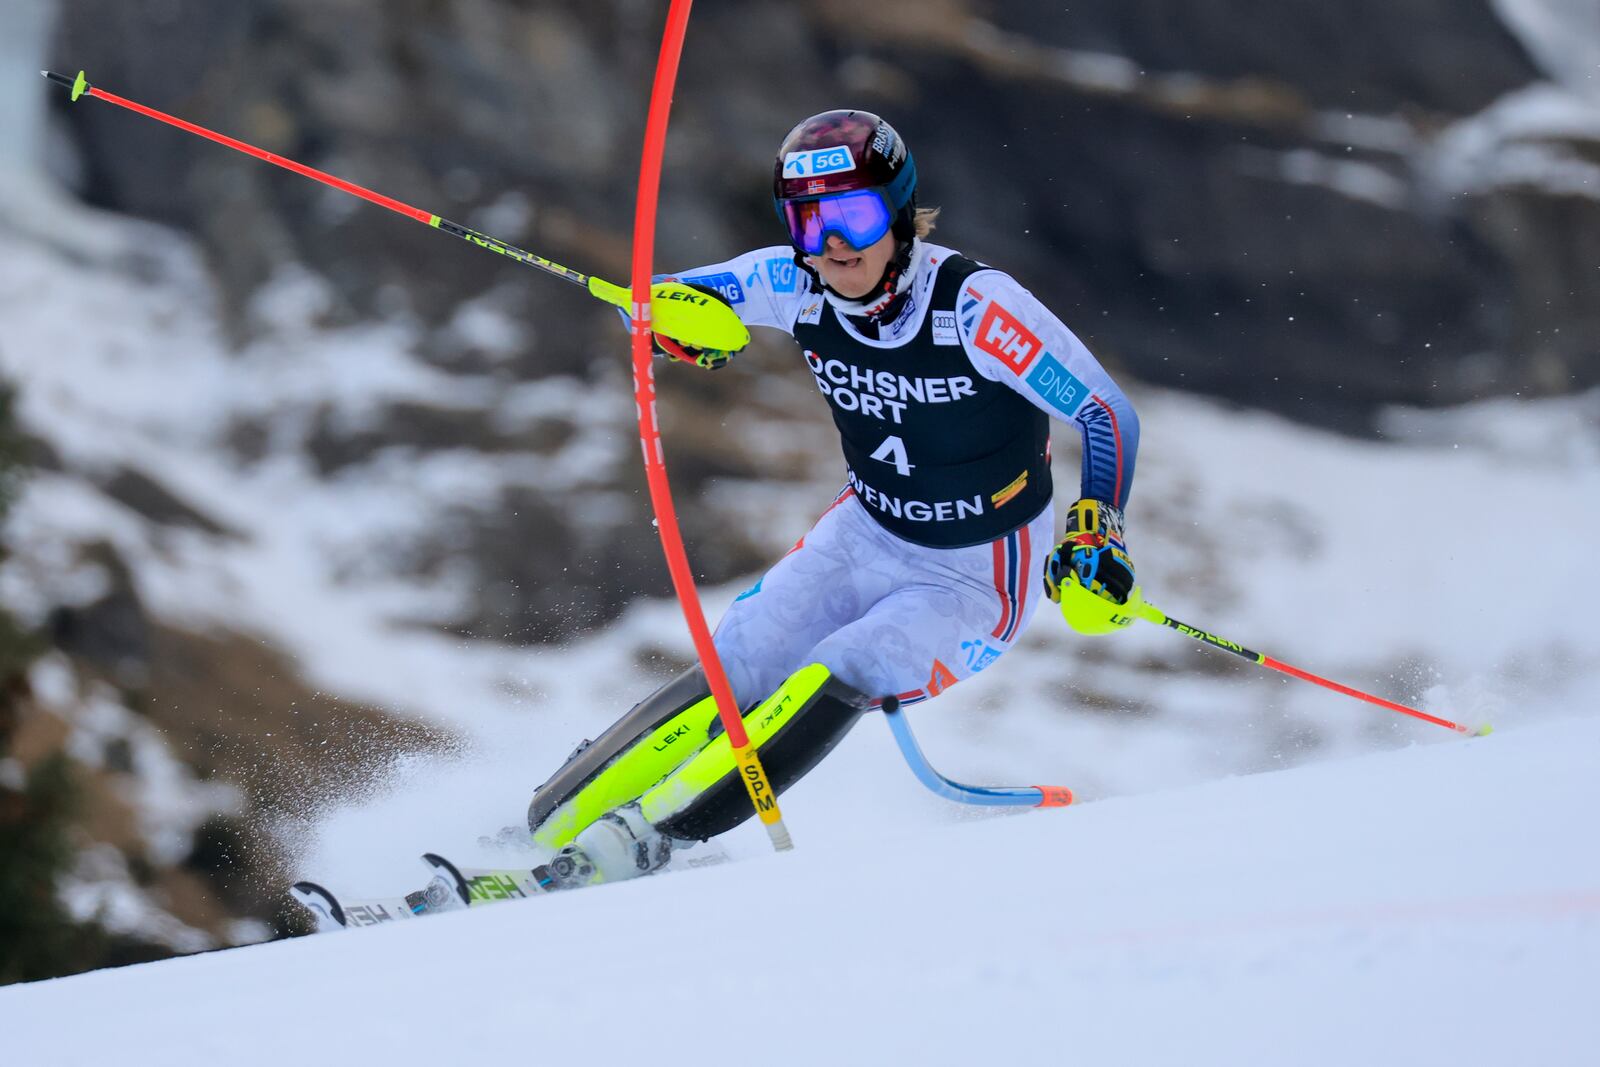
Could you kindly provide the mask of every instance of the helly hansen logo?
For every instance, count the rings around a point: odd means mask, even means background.
[[[994,356],[1019,375],[1027,369],[1042,349],[1042,344],[1037,337],[999,304],[991,305],[979,324],[976,341],[980,349]]]

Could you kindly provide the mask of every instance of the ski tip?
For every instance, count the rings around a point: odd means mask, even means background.
[[[471,905],[471,897],[467,882],[459,870],[448,860],[434,853],[424,853],[422,859],[432,868],[446,872],[454,881],[457,893],[463,904]]]
[[[299,881],[290,886],[290,895],[294,900],[313,914],[317,921],[319,930],[327,930],[337,928],[345,928],[347,924],[346,915],[336,898],[327,890],[318,884],[307,881]]]
[[[1488,736],[1493,732],[1493,728],[1491,724],[1486,723],[1476,732],[1476,736]]]

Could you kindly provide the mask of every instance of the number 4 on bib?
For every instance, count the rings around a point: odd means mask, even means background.
[[[870,458],[894,465],[898,474],[909,477],[914,466],[909,461],[904,443],[899,436],[888,436],[872,454]]]

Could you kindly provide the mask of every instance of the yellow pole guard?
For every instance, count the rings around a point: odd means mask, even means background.
[[[1136,617],[1147,617],[1141,587],[1136,586],[1131,590],[1126,603],[1120,604],[1094,593],[1069,575],[1064,577],[1059,586],[1059,608],[1067,624],[1078,633],[1092,636],[1118,632],[1132,624]]]
[[[740,350],[750,342],[750,332],[730,306],[681,283],[662,282],[652,285],[650,316],[653,330],[695,348],[732,352]],[[587,282],[588,291],[597,298],[632,314],[632,291],[591,275]]]
[[[788,851],[794,846],[783,823],[776,792],[772,788],[759,759],[756,744],[751,744],[735,751],[736,764],[749,796],[761,822],[766,826],[774,847],[779,851]]]

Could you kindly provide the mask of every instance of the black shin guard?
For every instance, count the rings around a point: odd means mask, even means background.
[[[870,698],[838,679],[830,677],[788,721],[758,748],[761,764],[776,795],[806,774],[840,742],[871,702]],[[656,828],[666,836],[682,840],[706,840],[733,828],[755,813],[743,781],[736,768],[692,800],[687,806],[657,823]]]

